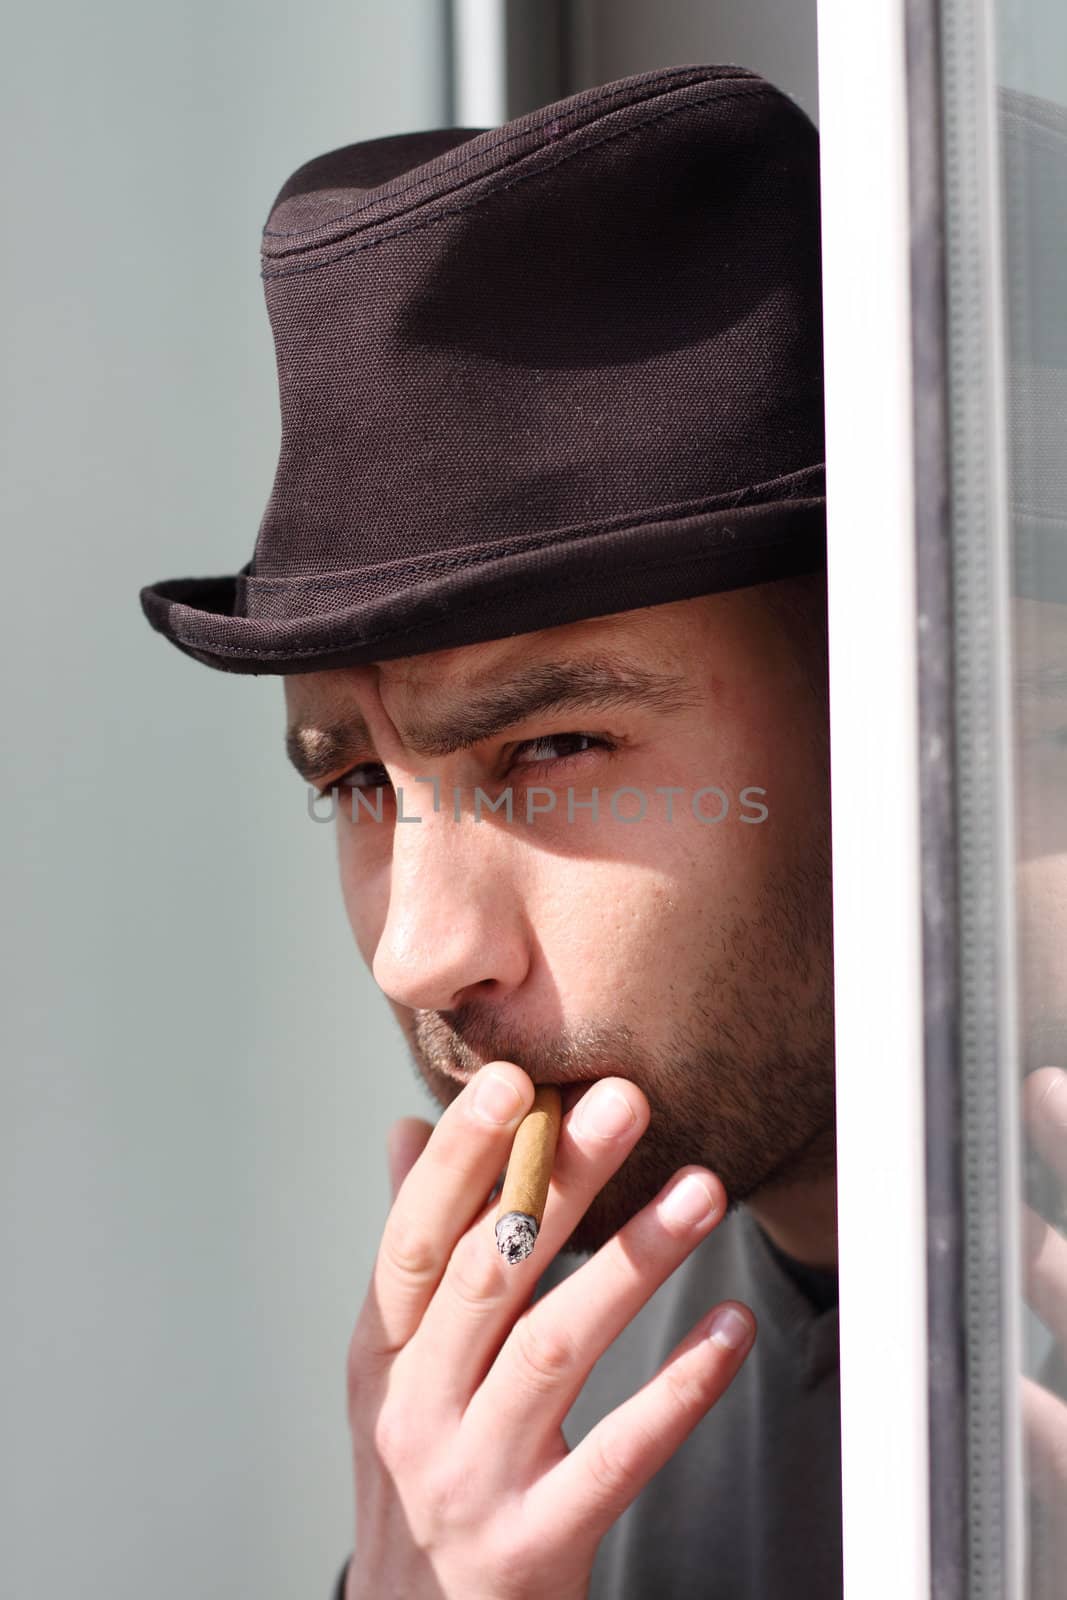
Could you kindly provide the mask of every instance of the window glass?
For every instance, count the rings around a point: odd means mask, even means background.
[[[1020,1405],[1022,1426],[1027,1600],[1052,1600],[1067,1593],[1067,12],[1058,0],[998,0],[998,123],[1001,169],[1001,227],[1007,362],[1005,389],[1012,572],[1011,600],[1018,1046],[1022,1083],[1020,1110],[1020,1253],[1023,1341]]]

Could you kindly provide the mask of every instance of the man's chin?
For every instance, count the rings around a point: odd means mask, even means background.
[[[561,1248],[564,1253],[587,1253],[597,1250],[658,1195],[682,1166],[692,1163],[702,1164],[717,1173],[727,1193],[726,1216],[758,1196],[809,1182],[834,1170],[835,1131],[832,1125],[819,1130],[802,1149],[772,1166],[754,1159],[745,1164],[727,1161],[724,1152],[708,1152],[662,1137],[655,1142],[651,1128],[593,1200]]]
[[[560,1248],[560,1255],[591,1254],[599,1249],[641,1209],[640,1205],[627,1206],[615,1202],[605,1190],[597,1197]],[[742,1203],[738,1198],[728,1197],[724,1215],[729,1216]]]
[[[597,1250],[610,1239],[646,1205],[651,1201],[663,1186],[657,1172],[641,1171],[636,1149],[624,1164],[595,1196],[561,1248],[566,1254],[589,1253]]]

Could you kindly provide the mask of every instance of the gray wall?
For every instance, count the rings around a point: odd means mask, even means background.
[[[346,141],[446,122],[443,2],[225,0],[181,6],[62,3],[20,13],[2,67],[6,200],[3,463],[6,724],[3,737],[2,1278],[3,1590],[24,1600],[203,1600],[326,1595],[351,1542],[350,1472],[343,1386],[344,1352],[387,1202],[382,1139],[394,1115],[424,1108],[388,1012],[357,958],[335,883],[332,832],[307,821],[300,784],[283,763],[280,682],[216,674],[152,635],[136,604],[139,585],[165,576],[232,571],[249,556],[275,468],[278,428],[273,353],[258,278],[258,234],[279,184],[302,160]],[[730,60],[757,67],[815,112],[814,3],[612,3],[579,5],[568,88],[668,63]]]
[[[386,1201],[383,1131],[394,1115],[421,1105],[387,1007],[361,968],[335,886],[332,831],[306,819],[302,786],[284,763],[280,680],[229,677],[188,660],[148,629],[137,603],[139,585],[169,575],[231,571],[249,556],[274,470],[279,434],[273,352],[258,275],[258,234],[280,182],[305,158],[354,139],[445,122],[442,19],[434,2],[219,0],[180,5],[62,2],[19,10],[4,53],[5,321],[2,497],[4,583],[2,1169],[3,1176],[0,1592],[24,1600],[225,1600],[326,1595],[352,1541],[351,1495],[343,1385],[345,1349]]]

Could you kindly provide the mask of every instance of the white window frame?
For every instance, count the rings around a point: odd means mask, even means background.
[[[903,0],[819,0],[818,25],[825,341],[837,1091],[843,1523],[845,1600],[916,1600],[931,1593],[928,1523],[926,1233],[916,630],[913,418],[905,24]]]

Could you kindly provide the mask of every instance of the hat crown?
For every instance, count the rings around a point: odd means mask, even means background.
[[[548,111],[475,137],[370,189],[340,176],[371,176],[410,153],[378,141],[321,158],[287,187],[264,241],[264,281],[277,350],[284,431],[279,470],[254,553],[257,582],[358,570],[362,597],[390,590],[403,562],[414,576],[708,503],[778,494],[778,480],[822,464],[817,140],[811,124],[790,100],[752,73],[690,71],[619,86],[558,118]],[[296,233],[275,226],[296,219],[316,225]]]
[[[431,181],[431,174],[421,171],[460,144],[466,144],[486,130],[455,128],[393,135],[355,143],[316,157],[291,174],[274,201],[262,235],[262,253],[265,263],[330,236],[340,226],[366,221],[377,197],[387,204]],[[406,185],[397,181],[409,174],[415,174]]]
[[[251,561],[233,581],[178,580],[145,592],[149,619],[202,659],[238,671],[303,670],[436,649],[810,570],[824,561],[820,254],[817,131],[797,104],[756,74],[733,66],[683,66],[603,84],[492,130],[433,130],[356,143],[306,162],[280,189],[262,237],[262,273],[277,357],[282,429],[278,467]]]
[[[667,89],[722,81],[750,81],[770,88],[759,75],[743,67],[680,67],[646,72],[583,92],[528,113],[500,127],[429,129],[359,141],[325,153],[305,163],[288,178],[274,200],[262,237],[264,268],[269,271],[269,262],[411,211],[422,200],[442,200],[471,181],[516,164],[524,156],[566,138],[619,107],[639,105],[645,97],[651,106]]]

